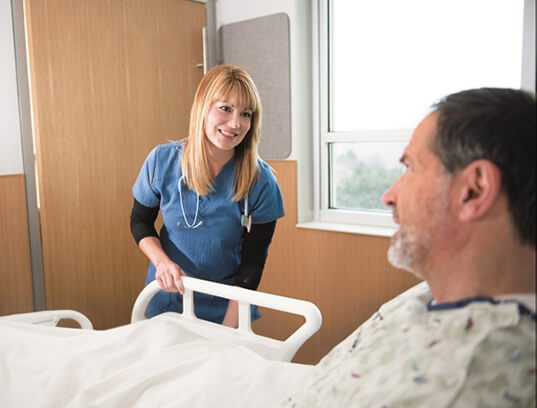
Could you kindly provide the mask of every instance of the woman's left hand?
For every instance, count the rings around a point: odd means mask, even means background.
[[[236,328],[238,327],[238,305],[237,301],[233,300],[228,301],[228,307],[226,313],[226,314],[222,322],[222,325],[229,327]]]

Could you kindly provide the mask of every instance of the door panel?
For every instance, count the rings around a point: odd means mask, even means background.
[[[87,314],[99,329],[127,323],[135,296],[143,286],[147,261],[136,246],[130,234],[129,219],[132,202],[131,188],[144,159],[154,145],[187,136],[189,108],[203,71],[195,65],[202,61],[202,28],[205,23],[205,5],[187,0],[97,0],[87,1],[65,0],[27,0],[26,4],[35,138],[38,172],[44,272],[47,308],[72,308]]]
[[[0,175],[0,277],[2,283],[0,287],[0,316],[10,314],[28,312],[33,312],[32,279],[30,257],[30,245],[28,236],[25,188],[25,178],[23,174],[15,175]]]

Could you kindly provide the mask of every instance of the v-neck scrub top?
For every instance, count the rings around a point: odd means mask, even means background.
[[[241,258],[242,236],[241,216],[244,212],[244,202],[232,201],[235,175],[235,162],[233,158],[224,166],[213,182],[213,190],[206,196],[199,196],[199,205],[196,218],[197,196],[196,192],[188,189],[184,181],[179,183],[182,173],[180,162],[183,149],[181,142],[173,142],[155,147],[145,160],[133,188],[133,196],[142,205],[153,208],[159,207],[163,221],[163,226],[160,232],[160,240],[165,253],[185,271],[188,276],[232,285],[238,271]],[[263,160],[258,160],[259,178],[248,195],[250,215],[254,224],[261,224],[274,221],[284,215],[283,201],[279,187],[270,167]],[[198,317],[221,323],[227,309],[227,300],[203,294],[195,293],[194,302],[195,312]],[[181,296],[176,293],[167,293],[161,291],[150,304],[146,313],[148,317],[168,311],[181,312]],[[155,279],[155,267],[150,263],[146,279],[147,283]],[[201,222],[197,229],[187,226]],[[182,209],[179,189],[181,187]]]

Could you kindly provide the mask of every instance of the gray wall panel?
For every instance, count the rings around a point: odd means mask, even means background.
[[[219,31],[221,52],[221,62],[236,64],[245,68],[252,77],[259,91],[263,107],[263,117],[262,134],[259,149],[260,156],[264,159],[285,159],[290,155],[292,146],[291,141],[291,106],[290,83],[290,48],[289,19],[286,13],[280,13],[221,26]]]

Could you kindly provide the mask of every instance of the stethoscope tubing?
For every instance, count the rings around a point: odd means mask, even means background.
[[[184,178],[183,174],[178,181],[178,188],[180,204],[183,219],[185,223],[185,227],[191,229],[197,228],[203,224],[203,221],[196,222],[198,218],[199,212],[199,206],[200,200],[199,193],[196,192],[196,208],[195,212],[194,219],[191,224],[187,219],[184,208],[182,196],[182,182]],[[252,221],[251,215],[249,215],[249,206],[248,193],[245,198],[244,207],[244,213],[241,217],[241,225],[247,229],[247,232],[250,232]]]

